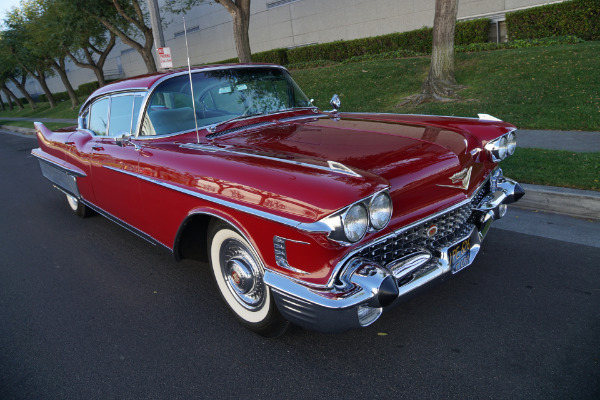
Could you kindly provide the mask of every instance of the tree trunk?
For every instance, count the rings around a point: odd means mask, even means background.
[[[424,95],[430,96],[434,99],[443,101],[455,96],[455,92],[458,86],[454,74],[454,40],[456,21],[458,6],[458,0],[436,0],[436,4],[434,21],[432,54],[429,74],[422,87],[422,91]]]
[[[138,0],[132,0],[132,5],[135,12],[135,17],[127,14],[123,9],[117,0],[113,0],[113,4],[120,16],[133,25],[144,35],[144,45],[142,45],[135,40],[105,18],[97,16],[100,22],[109,30],[119,37],[123,42],[136,50],[142,57],[149,73],[158,72],[152,51],[154,42],[152,29],[145,25],[144,14]]]
[[[240,11],[233,16],[233,28],[235,44],[238,57],[240,63],[251,63],[251,51],[249,39],[249,9],[247,11],[240,9]],[[249,7],[249,1],[247,6]]]
[[[65,87],[70,99],[71,99],[72,105],[71,109],[73,109],[80,104],[77,96],[68,78],[66,71],[66,67],[64,61],[64,57],[59,57],[58,62],[54,59],[50,60],[50,63],[55,70],[57,71],[64,86]]]
[[[0,96],[0,104],[2,111],[6,111],[6,107],[5,106],[4,101],[1,95]]]
[[[454,73],[454,41],[456,21],[458,6],[458,0],[436,0],[433,33],[433,40],[431,61],[428,75],[421,88],[422,92],[406,99],[401,105],[409,103],[419,104],[430,101],[451,101],[458,98],[456,91],[464,87],[457,84]]]
[[[35,69],[35,73],[24,64],[21,64],[21,66],[25,72],[34,77],[39,83],[47,98],[51,108],[56,107],[56,102],[54,98],[47,85],[44,74],[42,70],[38,68]]]
[[[7,98],[7,105],[10,111],[11,109],[11,112],[14,108],[12,101],[10,97],[6,91],[4,91],[4,87],[0,87],[0,88],[4,93]]]
[[[105,85],[105,80],[103,72],[98,66],[96,62],[93,60],[92,56],[87,48],[83,48],[84,53],[88,63],[84,63],[78,60],[73,53],[69,51],[66,53],[76,66],[83,68],[91,69],[94,73],[98,82],[100,87]]]
[[[238,58],[240,63],[247,63],[251,62],[251,51],[249,39],[250,8],[251,0],[215,0],[225,7],[232,17],[234,38]]]
[[[3,83],[2,89],[5,93],[9,99],[9,105],[13,104],[12,103],[10,99],[12,98],[14,101],[16,105],[20,110],[24,109],[24,107],[22,103],[18,97],[4,84]],[[12,106],[11,109],[12,111]]]
[[[32,109],[34,111],[37,107],[35,102],[33,99],[27,91],[24,84],[25,82],[22,83],[18,81],[18,80],[11,76],[9,78],[15,85],[24,96]]]

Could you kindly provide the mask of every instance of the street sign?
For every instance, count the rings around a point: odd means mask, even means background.
[[[158,48],[158,52],[161,68],[172,68],[173,66],[170,47],[160,47],[162,48]]]

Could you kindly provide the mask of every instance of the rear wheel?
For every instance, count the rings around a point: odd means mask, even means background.
[[[75,197],[67,194],[68,195],[66,195],[69,206],[74,213],[83,218],[89,217],[90,216],[94,214],[94,211],[89,208],[86,206]]]
[[[263,280],[264,268],[260,259],[250,244],[237,232],[229,225],[222,222],[212,223],[209,232],[210,238],[209,253],[211,268],[221,296],[239,322],[247,328],[265,337],[273,337],[281,335],[289,324],[278,311],[270,290]]]

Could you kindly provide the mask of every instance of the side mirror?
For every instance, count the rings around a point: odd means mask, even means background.
[[[131,135],[125,133],[118,137],[118,135],[115,139],[115,143],[119,146],[124,147],[128,145],[134,146],[135,150],[139,151],[140,149],[141,151],[141,146],[135,143],[131,140]]]
[[[127,145],[129,143],[131,143],[130,138],[131,140],[131,136],[125,133],[124,133],[119,137],[118,135],[115,139],[115,143],[121,147],[123,147]]]

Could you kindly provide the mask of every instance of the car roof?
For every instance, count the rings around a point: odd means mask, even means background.
[[[106,94],[117,93],[123,91],[133,91],[135,90],[146,91],[153,87],[155,83],[162,79],[172,75],[178,75],[183,72],[187,72],[189,68],[179,68],[147,74],[127,78],[110,83],[94,91],[83,104],[80,110],[81,111],[92,101],[97,98]],[[237,68],[247,66],[254,67],[259,66],[284,68],[278,65],[261,63],[249,63],[245,64],[221,64],[207,65],[191,68],[192,72],[210,69],[221,68]]]

